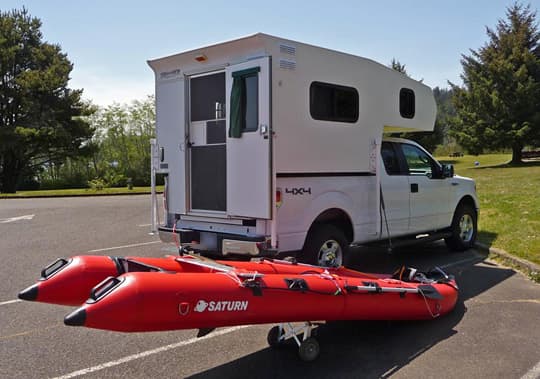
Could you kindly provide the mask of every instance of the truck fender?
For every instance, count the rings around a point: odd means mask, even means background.
[[[343,192],[335,191],[326,192],[312,199],[309,207],[304,212],[302,218],[302,223],[305,227],[306,235],[304,239],[306,238],[309,230],[314,224],[319,222],[324,223],[331,223],[333,215],[337,213],[346,217],[347,229],[344,231],[347,238],[351,243],[354,239],[354,236],[352,220],[349,210],[354,209],[354,200]],[[339,217],[341,221],[338,221],[336,226],[342,228],[343,217]]]

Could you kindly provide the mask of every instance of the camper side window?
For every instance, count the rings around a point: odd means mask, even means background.
[[[358,91],[354,88],[333,84],[318,82],[312,82],[310,88],[310,113],[312,118],[316,120],[354,123],[358,120],[359,108],[359,100]]]
[[[399,100],[399,104],[400,114],[403,118],[407,118],[411,119],[414,118],[415,112],[415,95],[413,90],[406,88],[402,88],[400,91]]]

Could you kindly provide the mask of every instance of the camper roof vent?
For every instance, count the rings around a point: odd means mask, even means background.
[[[281,59],[280,58],[279,64],[280,68],[285,69],[291,70],[295,70],[296,68],[296,62],[291,60]]]
[[[282,43],[279,45],[280,51],[280,53],[292,55],[295,55],[296,51],[296,48],[293,46],[287,45]]]

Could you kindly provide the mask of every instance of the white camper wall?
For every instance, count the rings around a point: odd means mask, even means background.
[[[431,90],[426,86],[374,61],[326,49],[269,36],[262,35],[267,51],[272,57],[272,123],[275,133],[275,172],[282,173],[369,172],[373,140],[380,144],[384,126],[391,126],[402,131],[425,130],[433,130],[436,109]],[[309,104],[310,98],[310,85],[315,81],[353,87],[359,92],[359,117],[356,123],[322,121],[313,119],[310,114]],[[416,111],[413,119],[402,118],[399,111],[399,93],[401,88],[411,88],[416,94]]]
[[[373,98],[379,96],[374,92],[369,97],[359,89],[365,87],[365,78],[360,67],[348,57],[342,56],[338,53],[305,45],[296,44],[295,70],[280,68],[280,59],[273,55],[273,127],[276,132],[275,145],[275,171],[279,173],[369,172],[369,156],[372,139],[382,136],[382,125],[377,121],[376,112],[367,111],[374,103]],[[310,115],[309,103],[310,85],[315,81],[353,87],[358,90],[360,103],[359,118],[356,123],[335,122],[315,120]]]
[[[168,207],[170,212],[175,213],[185,213],[186,209],[185,176],[185,152],[186,146],[185,141],[184,94],[185,90],[184,85],[184,80],[182,76],[170,74],[170,77],[164,76],[160,77],[156,75],[156,134],[158,146],[164,149],[163,162],[160,162],[162,167],[168,167],[161,172],[174,173],[168,176],[168,185],[171,190],[168,199]]]

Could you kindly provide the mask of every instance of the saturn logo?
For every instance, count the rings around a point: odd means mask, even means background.
[[[196,312],[200,312],[200,313],[205,311],[208,306],[208,304],[207,302],[203,300],[199,300],[197,304],[194,309]]]

